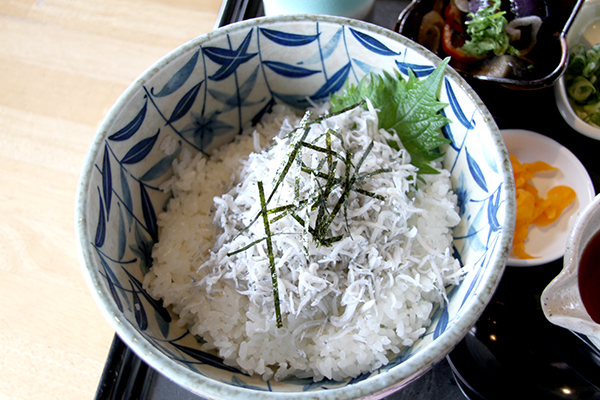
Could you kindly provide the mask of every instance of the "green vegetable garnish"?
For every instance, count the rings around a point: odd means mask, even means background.
[[[494,1],[483,7],[475,13],[469,13],[468,17],[472,19],[465,21],[467,28],[466,32],[470,39],[466,41],[462,48],[468,55],[478,57],[483,57],[492,52],[498,56],[505,54],[509,54],[519,56],[519,51],[510,44],[511,38],[504,29],[508,22],[504,16],[505,12],[500,10],[501,1]]]
[[[438,101],[439,93],[445,69],[450,59],[446,57],[426,79],[419,80],[409,68],[408,80],[404,80],[397,69],[394,76],[386,72],[381,76],[373,74],[367,76],[356,85],[346,85],[343,92],[331,98],[332,113],[368,98],[372,104],[374,108],[378,110],[379,128],[396,133],[402,144],[411,156],[411,163],[419,169],[419,175],[426,174],[435,174],[439,172],[428,164],[432,161],[438,159],[442,155],[438,150],[439,146],[451,142],[442,136],[441,130],[450,120],[439,112],[447,105]],[[390,143],[393,147],[398,148],[398,143]]]
[[[592,95],[596,92],[594,85],[589,80],[582,76],[577,76],[572,82],[568,89],[568,93],[571,98],[578,102],[583,103]]]
[[[564,74],[565,84],[569,98],[571,99],[574,110],[582,119],[588,123],[600,126],[600,78],[600,44],[595,45],[591,49],[587,49],[585,45],[579,44],[572,47],[568,66]]]

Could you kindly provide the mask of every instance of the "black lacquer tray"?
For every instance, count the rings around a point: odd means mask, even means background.
[[[562,268],[562,258],[551,263],[534,267],[507,267],[496,293],[475,326],[450,354],[421,377],[396,393],[388,396],[385,400],[424,399],[446,400],[545,399],[600,399],[600,353],[586,338],[551,324],[546,320],[540,306],[540,297],[543,290]],[[600,142],[586,137],[573,130],[561,117],[556,105],[552,88],[529,91],[518,91],[482,82],[469,82],[485,103],[501,129],[526,129],[549,136],[573,152],[588,170],[597,194],[600,188],[600,163],[597,155],[600,150]],[[95,400],[141,399],[146,400],[162,399],[201,400],[203,399],[179,386],[148,366],[115,335],[96,394]],[[224,0],[215,27],[262,15],[262,0]],[[375,7],[366,20],[392,29],[400,12],[408,5],[409,1],[387,0],[376,0]]]

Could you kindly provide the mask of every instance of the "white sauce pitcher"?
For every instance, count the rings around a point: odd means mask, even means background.
[[[578,217],[573,229],[567,241],[564,259],[564,265],[562,270],[543,291],[541,299],[542,306],[545,316],[551,323],[585,335],[600,349],[600,325],[594,322],[586,310],[579,291],[578,278],[579,262],[584,249],[590,240],[600,229],[600,195],[597,195],[591,203],[587,205]],[[598,268],[600,268],[600,260],[598,260]]]

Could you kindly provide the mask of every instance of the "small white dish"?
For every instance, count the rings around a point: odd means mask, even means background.
[[[576,44],[583,44],[590,47],[596,44],[600,43],[600,0],[586,0],[581,9],[576,16],[566,36],[567,44],[570,49]],[[568,97],[566,89],[565,79],[563,74],[554,86],[555,99],[559,110],[566,122],[575,130],[593,139],[600,140],[600,128],[591,125],[582,120],[573,109]]]
[[[566,90],[564,76],[557,81],[554,87],[555,97],[559,111],[564,119],[572,128],[580,133],[593,139],[600,140],[600,129],[583,121],[575,112],[570,103]]]
[[[342,1],[334,0],[305,0],[301,1],[295,0],[263,0],[264,11],[266,16],[297,14],[316,14],[335,15],[343,17],[358,19],[363,19],[367,17],[373,8],[374,0],[346,0]]]
[[[546,227],[542,227],[532,224],[529,229],[529,235],[525,242],[526,251],[533,256],[539,258],[529,259],[520,259],[511,253],[506,265],[528,267],[548,263],[558,259],[564,255],[567,240],[579,213],[594,199],[595,191],[592,181],[586,169],[572,152],[551,138],[531,131],[523,130],[500,130],[509,154],[516,156],[521,163],[543,161],[559,169],[536,174],[531,182],[539,191],[539,196],[544,197],[549,189],[558,185],[565,185],[570,187],[576,192],[577,196],[573,203],[566,208],[557,221]]]

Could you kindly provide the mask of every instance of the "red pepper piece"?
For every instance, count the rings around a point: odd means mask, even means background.
[[[448,4],[444,11],[445,22],[454,30],[460,33],[464,32],[462,21],[462,15],[461,11],[457,8],[455,4],[451,2],[452,3]]]
[[[461,47],[455,47],[453,43],[453,37],[454,31],[448,23],[444,27],[442,42],[443,49],[446,54],[451,57],[455,60],[459,62],[466,63],[471,63],[475,62],[479,60],[477,57],[468,55]]]

